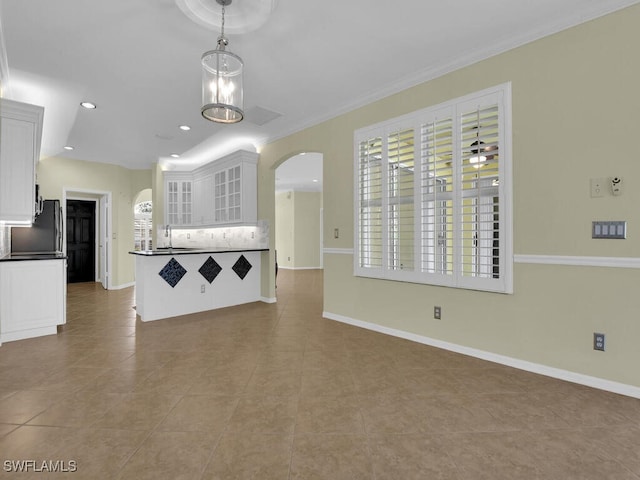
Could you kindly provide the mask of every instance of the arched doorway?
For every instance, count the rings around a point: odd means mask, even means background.
[[[153,250],[153,244],[152,240],[153,236],[153,228],[152,215],[153,211],[152,194],[152,189],[145,189],[139,193],[134,202],[134,209],[133,213],[134,223],[134,244],[133,248],[135,251],[148,250]]]
[[[275,245],[278,267],[286,269],[319,269],[323,268],[323,155],[315,152],[307,152],[294,155],[280,164],[275,171]]]

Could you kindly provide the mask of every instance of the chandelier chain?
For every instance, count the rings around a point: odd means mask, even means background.
[[[223,1],[222,6],[222,16],[221,31],[221,35],[224,39],[224,35],[225,17],[225,4]]]

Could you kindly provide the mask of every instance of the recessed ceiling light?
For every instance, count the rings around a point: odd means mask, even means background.
[[[170,155],[172,158],[179,158],[180,156],[179,154],[174,153]]]
[[[74,150],[74,147],[70,145],[67,145],[63,147],[66,150],[70,150],[68,151]]]
[[[86,109],[96,109],[97,107],[94,103],[85,101],[80,103],[81,106]]]
[[[317,183],[318,181],[318,179],[313,179],[313,182]]]
[[[192,128],[190,126],[186,125],[180,125],[179,128],[184,131],[188,131]]]

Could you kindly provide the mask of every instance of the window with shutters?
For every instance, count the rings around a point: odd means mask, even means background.
[[[153,228],[152,219],[152,201],[145,201],[135,205],[134,210],[134,251],[147,250],[152,250],[153,245],[152,244]]]
[[[355,136],[355,200],[356,238],[354,266],[356,275],[370,277],[507,293],[512,292],[511,133],[510,83],[499,86],[356,131]]]

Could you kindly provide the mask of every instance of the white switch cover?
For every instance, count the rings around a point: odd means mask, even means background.
[[[603,197],[605,194],[605,190],[608,186],[608,182],[603,178],[599,178],[590,180],[591,190],[591,197],[594,198]]]
[[[626,239],[626,221],[592,221],[592,239]]]

